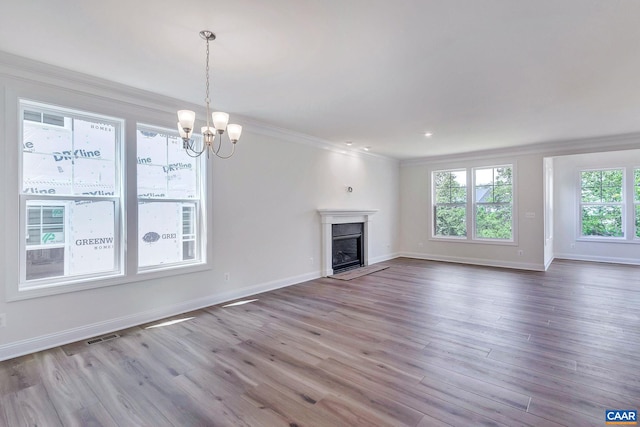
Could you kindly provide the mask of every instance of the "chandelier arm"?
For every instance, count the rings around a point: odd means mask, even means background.
[[[214,150],[214,154],[219,157],[218,154],[220,152],[222,145],[222,134],[220,133],[216,134],[219,136],[218,141],[218,145],[216,150]]]
[[[185,153],[190,157],[192,158],[196,158],[201,157],[199,156],[203,153],[198,154],[195,152],[193,152],[197,154],[191,154],[191,152],[185,149]]]
[[[193,140],[190,140],[185,148],[185,150],[186,154],[193,158],[199,157],[199,156],[203,154],[207,147],[207,146],[203,141],[203,145],[202,150],[198,150],[194,149],[194,147]],[[191,153],[195,154],[196,155],[192,155]]]
[[[226,156],[221,155],[217,152],[214,152],[214,154],[218,157],[222,159],[227,159],[233,156],[235,152],[235,150],[236,144],[232,143],[232,149],[230,154]]]

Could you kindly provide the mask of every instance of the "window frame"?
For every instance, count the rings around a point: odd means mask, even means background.
[[[116,118],[123,121],[123,140],[120,154],[122,155],[121,206],[135,206],[137,201],[136,152],[134,145],[137,123],[158,123],[154,127],[171,128],[174,111],[145,108],[136,98],[123,103],[117,98],[105,98],[51,87],[44,91],[41,86],[25,82],[5,89],[0,111],[4,111],[4,136],[7,143],[3,146],[5,185],[0,191],[4,196],[7,207],[14,205],[14,209],[7,208],[0,215],[4,224],[5,247],[4,260],[7,266],[26,262],[19,249],[21,243],[20,230],[15,224],[25,221],[26,209],[21,209],[20,194],[22,187],[21,165],[23,148],[21,102],[44,105],[52,108],[88,114],[90,118],[101,116]],[[213,199],[211,195],[212,177],[206,156],[202,156],[198,159],[201,164],[200,172],[201,190],[201,223],[199,228],[201,253],[200,262],[141,272],[137,272],[137,239],[127,238],[136,235],[137,225],[137,209],[125,209],[118,230],[122,235],[122,245],[120,249],[123,253],[120,274],[107,277],[102,274],[92,277],[70,277],[51,286],[34,287],[20,290],[20,269],[5,269],[4,273],[6,302],[10,302],[145,281],[211,270],[213,266],[210,256],[213,250],[212,229],[209,225],[212,221]]]
[[[18,102],[18,110],[19,128],[17,146],[21,147],[18,151],[18,193],[20,210],[19,227],[19,251],[20,257],[18,290],[20,294],[26,295],[33,290],[52,289],[85,280],[93,280],[97,278],[111,278],[123,275],[124,253],[122,242],[126,240],[126,233],[123,227],[125,211],[125,204],[123,187],[125,162],[123,157],[124,133],[125,120],[115,117],[37,102],[20,98]],[[48,114],[56,116],[62,115],[73,120],[94,121],[98,120],[102,123],[114,126],[115,145],[114,150],[114,172],[115,178],[113,195],[84,195],[80,194],[66,195],[32,194],[24,193],[22,188],[24,167],[23,161],[24,121],[25,111],[37,111],[44,115]],[[27,255],[26,232],[28,207],[30,202],[37,202],[45,205],[53,203],[69,204],[76,201],[101,202],[99,201],[113,202],[114,212],[114,263],[113,270],[105,272],[27,280],[26,275]],[[65,242],[65,254],[68,253],[67,245],[71,242]],[[65,238],[68,234],[68,228],[65,224]],[[53,123],[49,126],[58,126]]]
[[[204,236],[206,213],[205,207],[206,201],[205,185],[206,167],[202,159],[207,157],[203,155],[197,158],[195,162],[196,166],[196,192],[198,196],[193,198],[157,197],[140,197],[137,191],[138,189],[136,184],[136,211],[139,212],[140,202],[143,201],[149,203],[184,203],[180,207],[180,215],[183,219],[185,204],[194,204],[195,227],[193,227],[194,233],[194,239],[186,240],[183,234],[184,226],[183,222],[180,227],[181,247],[185,241],[195,241],[195,258],[171,263],[163,263],[147,266],[141,266],[139,260],[136,264],[137,272],[141,274],[157,271],[163,271],[193,265],[201,264],[206,261],[206,248],[203,238],[198,239],[197,236]],[[146,124],[136,123],[136,142],[139,131],[143,131],[164,134],[164,135],[179,138],[178,132],[174,130]],[[193,138],[201,138],[201,135],[194,135]],[[138,159],[138,154],[136,149],[136,159]],[[136,170],[139,164],[136,160]]]
[[[432,199],[431,208],[432,221],[431,230],[431,235],[433,239],[453,240],[467,240],[469,236],[468,211],[469,185],[469,176],[467,168],[452,168],[454,169],[433,170],[431,173],[431,178],[432,188],[431,195]],[[435,175],[439,173],[453,173],[456,172],[465,172],[465,201],[456,203],[437,203],[437,188],[435,180]],[[463,207],[465,211],[464,221],[465,235],[461,236],[445,235],[437,234],[437,216],[436,214],[438,206],[455,207]]]
[[[452,167],[432,170],[430,174],[431,186],[430,199],[430,211],[431,219],[429,240],[463,243],[517,246],[518,237],[517,194],[517,161],[512,161],[503,163],[461,167]],[[501,168],[499,167],[510,167],[512,172],[511,183],[511,239],[503,239],[483,238],[477,237],[476,228],[475,177],[475,170],[478,169]],[[466,214],[466,236],[441,236],[435,234],[435,182],[434,177],[437,172],[454,172],[456,171],[466,171],[467,199],[465,204]]]
[[[515,199],[515,165],[506,163],[508,164],[503,164],[483,166],[479,166],[471,168],[472,178],[472,195],[471,193],[472,201],[471,206],[472,226],[473,240],[480,242],[490,242],[495,243],[499,242],[506,243],[515,243],[516,224]],[[476,199],[476,171],[483,169],[497,169],[500,168],[511,168],[511,202],[489,202],[491,203],[479,202]],[[494,238],[478,237],[477,216],[477,207],[484,205],[490,206],[507,205],[511,206],[511,235],[509,239]],[[492,181],[492,187],[495,187],[495,175]]]
[[[576,189],[577,209],[577,222],[576,240],[588,242],[625,242],[629,241],[629,228],[627,225],[628,212],[629,198],[627,194],[628,168],[624,166],[616,166],[612,167],[590,167],[577,169],[577,185]],[[618,170],[622,171],[621,198],[621,202],[582,202],[582,172],[596,172],[613,171]],[[620,206],[621,214],[621,220],[622,236],[594,236],[582,234],[583,226],[582,210],[583,206]]]
[[[631,177],[632,197],[628,198],[633,206],[633,233],[630,234],[635,243],[640,243],[640,175],[640,165],[632,168]]]

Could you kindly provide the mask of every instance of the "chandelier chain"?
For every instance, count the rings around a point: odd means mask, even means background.
[[[209,69],[210,71],[209,64],[209,40],[207,37],[206,42],[206,96],[205,100],[207,109],[207,127],[209,127],[209,123],[208,116],[209,118],[210,94],[210,82],[209,73],[210,75]]]

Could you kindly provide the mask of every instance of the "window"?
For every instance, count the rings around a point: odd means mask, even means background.
[[[434,236],[443,237],[466,237],[467,233],[466,223],[467,205],[467,175],[465,170],[453,170],[449,171],[438,171],[433,173],[433,187],[435,204],[433,204]]]
[[[125,150],[125,120],[23,100],[19,100],[20,130],[18,190],[19,196],[19,228],[16,234],[20,245],[14,259],[20,263],[19,276],[10,282],[18,284],[9,288],[9,298],[18,299],[47,295],[174,274],[206,268],[205,179],[203,158],[191,158],[183,151],[181,138],[175,132],[138,124],[136,140],[129,142],[133,150]],[[137,201],[128,208],[124,202],[136,191]],[[137,162],[136,168],[126,167],[128,162]],[[133,170],[135,175],[127,177],[127,170]]]
[[[475,238],[480,239],[490,239],[513,240],[513,199],[512,166],[500,166],[499,167],[481,168],[474,169],[474,200]]]
[[[635,169],[634,174],[634,195],[635,217],[635,238],[640,238],[640,169]]]
[[[513,214],[513,165],[508,165],[487,167],[436,171],[432,172],[432,210],[433,218],[432,237],[437,238],[443,238],[464,241],[496,241],[513,242],[514,219]],[[468,234],[467,224],[472,224],[473,232]],[[467,191],[469,187],[473,188],[473,192]]]
[[[580,228],[582,237],[606,237],[615,238],[624,237],[624,219],[623,215],[624,209],[623,185],[624,169],[610,169],[608,170],[584,170],[580,172],[581,191],[580,200]]]
[[[172,131],[162,130],[140,125],[137,131],[138,211],[138,267],[143,270],[155,267],[197,262],[200,258],[200,244],[197,233],[201,208],[199,161],[184,152],[182,139]]]
[[[46,286],[72,278],[119,274],[121,270],[121,255],[119,250],[122,203],[120,185],[121,162],[120,151],[123,124],[121,120],[21,101],[20,106],[22,128],[21,187],[20,191],[21,237],[20,290]]]

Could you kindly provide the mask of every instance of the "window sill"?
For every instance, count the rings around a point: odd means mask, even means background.
[[[432,236],[427,240],[437,242],[451,242],[460,243],[481,244],[492,245],[513,246],[517,246],[517,242],[513,240],[504,240],[482,239],[471,239],[467,237],[438,237]]]
[[[576,242],[595,243],[607,243],[630,244],[640,244],[640,239],[636,238],[629,239],[623,237],[619,238],[603,237],[580,237],[575,240]]]

